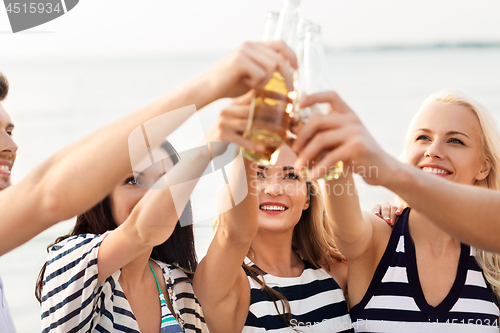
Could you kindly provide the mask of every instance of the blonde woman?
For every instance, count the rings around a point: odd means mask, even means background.
[[[392,229],[374,215],[361,212],[357,195],[327,193],[327,208],[339,248],[349,261],[348,283],[352,317],[356,332],[416,332],[445,331],[498,332],[500,281],[499,256],[472,248],[435,226],[420,210],[406,208]],[[405,162],[432,176],[460,184],[484,187],[496,190],[500,189],[500,145],[500,134],[491,115],[484,107],[462,94],[454,91],[445,91],[428,97],[414,118],[408,131],[404,156]],[[363,174],[368,183],[377,183],[377,177],[399,177],[382,161],[385,156],[363,128],[352,111],[333,93],[311,96],[304,104],[330,101],[333,109],[340,113],[317,118],[300,132],[296,148],[303,154],[296,166],[302,167],[320,152],[328,152],[319,165],[328,165],[340,155],[351,169],[337,181],[330,181],[329,186],[353,184],[352,171],[360,172],[360,166],[376,166],[377,175]],[[461,209],[455,204],[441,206],[442,211]],[[375,153],[379,154],[379,159],[371,157]],[[315,176],[320,174],[317,166]]]
[[[193,288],[204,310],[205,320],[211,332],[264,332],[269,329],[278,332],[352,332],[351,323],[344,295],[347,270],[347,265],[333,243],[332,232],[325,214],[324,205],[317,182],[308,183],[292,168],[297,156],[288,146],[282,146],[276,165],[266,166],[245,161],[246,175],[233,175],[229,183],[248,185],[248,194],[242,202],[219,217],[216,233],[206,255],[197,268],[193,282]],[[249,107],[243,103],[234,108]]]

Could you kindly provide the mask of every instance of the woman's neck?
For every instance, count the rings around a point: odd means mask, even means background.
[[[414,243],[420,247],[425,247],[436,257],[446,255],[446,252],[451,249],[455,250],[460,248],[460,242],[445,232],[420,213],[414,210],[411,210],[410,215],[410,219],[408,220],[409,226],[409,231]]]
[[[292,250],[292,244],[293,228],[290,232],[282,233],[270,232],[259,230],[252,243],[249,253],[249,257],[259,268],[272,275],[282,277],[293,277],[300,276],[304,268],[304,265],[299,255]]]
[[[142,282],[151,274],[151,270],[149,266],[149,260],[152,250],[152,249],[144,253],[139,256],[130,262],[121,269],[120,282],[121,284],[125,284],[129,286],[138,285]]]

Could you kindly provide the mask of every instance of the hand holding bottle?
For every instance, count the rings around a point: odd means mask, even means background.
[[[210,93],[215,95],[215,99],[227,97],[235,97],[240,96],[252,89],[259,89],[266,85],[272,76],[274,72],[279,72],[284,79],[288,89],[293,90],[293,75],[289,67],[297,68],[297,59],[293,51],[283,41],[269,41],[265,42],[248,42],[244,43],[218,64],[205,74],[208,82],[208,88]]]
[[[250,111],[250,103],[254,93],[254,89],[241,96],[233,99],[224,109],[222,109],[214,126],[209,131],[206,135],[206,139],[210,144],[212,159],[224,153],[229,143],[234,143],[243,148],[258,151],[263,151],[264,147],[247,139],[242,136],[246,128]]]
[[[301,102],[300,107],[307,107],[317,103],[328,103],[331,109],[329,114],[325,115],[315,114],[298,132],[298,137],[292,148],[300,153],[299,157],[295,164],[295,168],[300,170],[307,166],[310,161],[317,161],[308,176],[312,179],[316,179],[327,173],[330,167],[334,166],[339,161],[344,161],[344,168],[348,167],[346,171],[360,174],[369,185],[383,185],[394,176],[394,171],[399,162],[387,154],[376,142],[357,116],[343,100],[333,91],[309,95]]]

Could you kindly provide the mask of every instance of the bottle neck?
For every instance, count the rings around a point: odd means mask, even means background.
[[[299,16],[299,10],[300,0],[285,0],[278,21],[274,37],[275,40],[283,40],[289,47],[294,47],[295,43],[295,38]]]
[[[303,63],[303,72],[301,89],[303,93],[308,94],[324,91],[331,90],[333,87],[331,80],[328,74],[326,63],[325,51],[320,30],[307,29],[305,33]]]

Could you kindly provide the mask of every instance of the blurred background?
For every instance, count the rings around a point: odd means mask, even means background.
[[[72,11],[53,21],[23,32],[12,35],[6,12],[0,7],[0,70],[9,78],[11,90],[4,104],[16,125],[14,137],[20,148],[13,172],[13,183],[17,183],[36,165],[60,149],[103,126],[149,103],[205,70],[244,41],[261,39],[267,10],[280,11],[282,0],[191,0],[175,1],[149,0],[82,0]],[[395,157],[400,153],[405,132],[411,118],[427,95],[443,88],[456,88],[485,104],[498,118],[500,113],[500,3],[496,0],[423,0],[416,2],[389,0],[302,0],[301,15],[322,25],[324,41],[327,47],[327,65],[337,91],[359,115],[379,143]],[[35,280],[46,256],[46,247],[58,236],[68,232],[75,220],[69,220],[53,227],[19,248],[0,258],[0,272],[5,284],[7,296],[19,333],[40,331],[40,308],[34,297]],[[357,182],[363,209],[368,210],[372,204],[394,199],[390,191]],[[213,233],[208,222],[195,225],[195,229],[199,258],[203,257]],[[213,103],[200,113],[204,129],[208,130],[228,100]],[[178,149],[183,139],[181,134],[171,140]],[[195,198],[194,207],[200,202],[210,198]],[[100,180],[88,178],[88,187]]]

